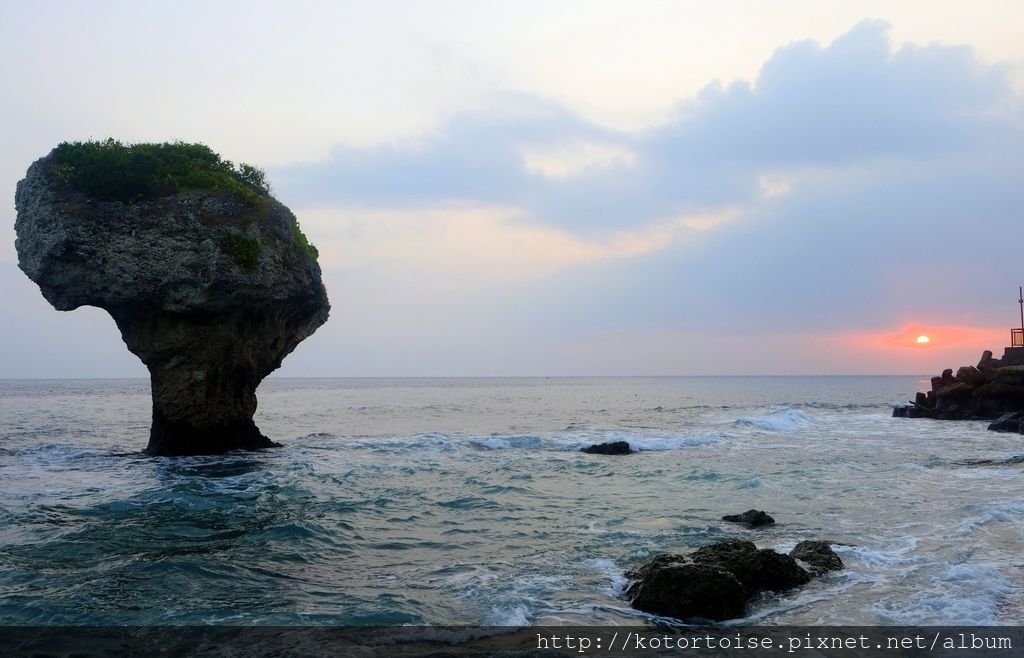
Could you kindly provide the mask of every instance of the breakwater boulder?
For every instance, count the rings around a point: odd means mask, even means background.
[[[917,393],[914,400],[908,404],[894,409],[893,417],[928,418],[953,420],[970,419],[995,419],[1007,413],[1024,412],[1024,366],[1007,357],[994,359],[991,351],[985,351],[977,366],[962,366],[954,373],[952,369],[947,369],[940,375],[931,378],[930,391]]]
[[[702,547],[687,555],[661,554],[626,575],[632,581],[625,593],[634,608],[654,614],[682,619],[705,619],[718,621],[744,617],[749,600],[763,592],[783,592],[808,583],[813,577],[828,570],[824,565],[843,567],[841,561],[825,542],[814,542],[812,546],[800,543],[800,554],[783,554],[770,549],[759,549],[750,541],[726,541]],[[802,567],[796,560],[812,557],[813,573]]]
[[[109,140],[61,145],[31,166],[16,190],[18,266],[40,287],[42,294],[57,310],[68,311],[86,305],[102,308],[113,317],[129,350],[139,357],[150,371],[153,406],[148,452],[157,455],[215,454],[234,449],[258,449],[277,445],[261,433],[252,420],[257,407],[256,386],[327,319],[330,309],[315,251],[301,231],[293,213],[271,196],[259,169],[225,161],[207,147],[197,144],[140,144],[128,146]]]

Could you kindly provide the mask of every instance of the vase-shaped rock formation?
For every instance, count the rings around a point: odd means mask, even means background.
[[[296,346],[326,321],[330,309],[315,252],[302,234],[292,213],[268,194],[260,175],[252,183],[252,168],[238,169],[201,145],[142,145],[145,154],[114,142],[63,145],[33,164],[16,189],[16,245],[21,269],[38,284],[45,298],[59,311],[90,305],[105,309],[115,321],[128,348],[144,362],[151,374],[153,413],[148,453],[159,455],[215,454],[234,449],[256,449],[278,445],[262,434],[253,421],[257,405],[255,388]],[[91,149],[85,158],[74,148]]]

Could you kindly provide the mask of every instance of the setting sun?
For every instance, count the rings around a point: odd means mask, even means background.
[[[930,338],[926,335],[921,335],[916,338],[916,343],[919,344],[926,344],[930,343]]]

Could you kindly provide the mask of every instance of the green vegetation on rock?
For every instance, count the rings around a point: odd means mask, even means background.
[[[258,262],[261,251],[261,243],[256,239],[252,238],[236,233],[228,233],[221,241],[221,248],[223,252],[231,256],[239,267],[250,270],[255,268]]]
[[[132,202],[172,195],[182,191],[197,190],[221,191],[233,193],[253,206],[270,195],[263,170],[247,164],[238,165],[223,159],[206,145],[180,142],[126,144],[110,138],[104,141],[62,142],[52,153],[55,174],[92,198],[110,201]]]
[[[112,138],[103,141],[63,142],[54,149],[52,160],[53,174],[90,197],[101,200],[131,203],[165,197],[187,191],[207,191],[231,193],[250,206],[258,206],[271,198],[265,173],[257,167],[243,163],[237,165],[224,159],[204,144],[182,142],[125,144]],[[222,251],[231,256],[240,267],[252,270],[257,265],[261,249],[260,241],[232,232],[221,241]],[[292,226],[296,257],[307,256],[315,261],[319,254],[295,221]]]
[[[317,261],[319,254],[318,250],[314,245],[310,243],[307,237],[302,231],[297,220],[295,221],[292,228],[293,236],[298,247],[300,249],[312,259]]]

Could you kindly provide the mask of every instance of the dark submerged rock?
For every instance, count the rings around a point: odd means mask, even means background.
[[[1018,413],[1009,413],[1001,416],[988,426],[989,430],[993,431],[1017,433],[1024,433],[1024,414]]]
[[[663,555],[646,565],[631,575],[638,579],[627,592],[633,608],[654,614],[684,619],[701,618],[715,620],[721,620],[742,617],[745,613],[747,594],[744,585],[730,571],[712,566],[692,563],[682,556]]]
[[[627,575],[633,581],[625,593],[634,607],[645,612],[684,619],[700,618],[719,621],[744,616],[748,600],[762,592],[782,592],[810,582],[811,574],[797,564],[793,557],[767,549],[759,549],[750,541],[730,541],[705,546],[689,555],[661,554]]]
[[[314,250],[304,240],[293,213],[267,194],[242,196],[223,190],[189,190],[124,201],[93,198],[70,184],[55,160],[55,151],[34,163],[16,189],[18,267],[38,284],[44,297],[58,310],[67,311],[86,305],[102,308],[113,317],[129,350],[144,362],[151,374],[153,411],[148,453],[156,455],[216,454],[235,449],[257,449],[278,445],[262,434],[252,420],[257,406],[256,387],[294,348],[328,319],[329,304]]]
[[[804,562],[809,566],[812,575],[820,575],[827,572],[842,570],[844,565],[841,559],[833,550],[828,542],[809,540],[800,542],[789,554],[791,558]]]
[[[627,441],[617,441],[591,445],[592,446],[581,448],[581,452],[592,454],[613,455],[625,455],[634,452]]]
[[[965,460],[954,462],[960,465],[971,467],[998,465],[1018,465],[1024,463],[1024,455],[1018,455],[1002,460],[983,459],[971,460]]]
[[[762,527],[768,525],[775,524],[775,519],[763,511],[751,509],[739,515],[726,515],[721,518],[724,521],[744,524],[752,528]]]

